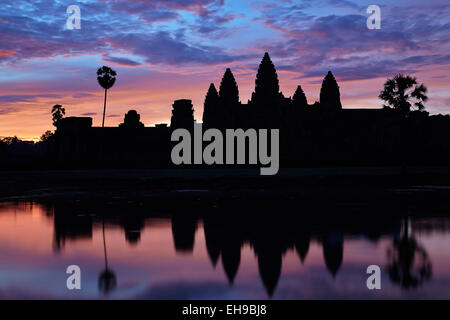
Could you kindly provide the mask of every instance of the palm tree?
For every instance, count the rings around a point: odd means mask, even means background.
[[[412,107],[416,107],[419,111],[423,111],[425,108],[424,103],[429,99],[426,95],[427,89],[424,84],[418,85],[416,78],[408,75],[398,74],[391,79],[389,79],[385,82],[383,91],[380,92],[379,98],[383,100],[387,103],[384,107],[387,108],[392,108],[399,111],[403,117],[403,121],[400,125],[400,144],[402,159],[401,171],[403,175],[407,173],[406,157],[408,153],[408,146],[407,142],[408,136],[406,119],[411,110]]]
[[[105,232],[105,228],[104,217],[102,217],[102,232],[103,236],[104,252],[105,268],[101,273],[99,277],[98,285],[101,292],[106,295],[116,288],[116,284],[117,286],[117,281],[115,273],[111,270],[109,269],[108,265]]]
[[[408,75],[398,74],[393,78],[387,80],[384,85],[384,90],[380,92],[379,98],[387,102],[386,108],[391,107],[400,111],[405,114],[408,114],[414,105],[420,111],[425,110],[424,102],[428,101],[427,92],[427,88],[422,84],[418,85],[416,78]]]
[[[425,249],[417,242],[410,230],[410,221],[405,217],[402,221],[402,227],[399,237],[395,237],[393,243],[388,249],[387,253],[389,262],[387,269],[390,278],[393,283],[398,285],[405,289],[417,288],[432,277],[432,264]]]
[[[106,108],[107,90],[111,88],[114,85],[116,78],[117,73],[113,70],[107,66],[103,66],[97,70],[97,80],[101,87],[105,89],[105,93],[104,106],[103,114],[102,127],[104,127],[105,116]]]

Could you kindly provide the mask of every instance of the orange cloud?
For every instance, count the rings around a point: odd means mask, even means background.
[[[8,57],[12,56],[17,53],[17,51],[13,49],[0,49],[0,57]]]

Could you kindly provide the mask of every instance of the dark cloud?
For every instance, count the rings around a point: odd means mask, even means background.
[[[0,95],[0,115],[4,115],[20,111],[25,106],[18,106],[14,104],[21,103],[36,102],[37,100],[45,98],[55,99],[55,105],[58,101],[57,100],[61,99],[64,95],[56,94],[12,94],[8,95]]]
[[[225,53],[220,48],[203,45],[195,45],[186,43],[182,37],[173,37],[170,33],[161,31],[151,35],[137,34],[119,35],[115,37],[106,39],[112,47],[118,49],[123,48],[123,44],[127,45],[129,50],[134,54],[144,57],[148,63],[157,64],[167,64],[172,65],[198,63],[196,64],[216,64],[238,60],[247,58],[244,56],[232,56]]]
[[[71,96],[76,99],[77,99],[89,97],[93,97],[97,96],[95,94],[85,93],[76,93]]]
[[[354,0],[338,0],[263,2],[256,9],[260,14],[251,16],[254,24],[262,22],[265,27],[282,33],[278,36],[269,38],[257,44],[242,44],[242,54],[228,48],[220,40],[238,34],[247,26],[237,26],[234,22],[242,13],[228,10],[223,0],[166,0],[144,1],[95,0],[79,4],[82,11],[82,30],[64,30],[66,18],[66,5],[60,2],[37,1],[31,6],[24,0],[3,0],[0,9],[0,62],[14,65],[31,58],[95,54],[104,57],[105,61],[124,66],[139,66],[145,63],[174,66],[187,65],[210,65],[243,61],[243,65],[250,63],[264,51],[270,51],[280,69],[302,72],[305,77],[317,75],[331,69],[342,72],[341,78],[352,79],[371,78],[402,70],[413,71],[431,64],[448,65],[450,58],[447,52],[443,52],[449,42],[450,26],[446,13],[450,13],[450,4],[424,5],[427,9],[413,5],[382,5],[382,28],[378,30],[367,30],[365,6]],[[317,6],[321,8],[340,8],[349,14],[329,14],[325,16],[313,16],[309,10]],[[194,19],[185,19],[185,12],[192,14]],[[160,26],[160,22],[170,22],[170,28],[166,25]],[[136,58],[125,57],[132,53]]]
[[[211,5],[223,5],[225,0],[154,0],[150,1],[146,0],[121,1],[117,0],[110,1],[112,8],[123,12],[124,11],[132,13],[141,12],[148,10],[159,10],[163,9],[182,10],[190,10],[197,11],[202,9],[203,7]]]
[[[142,17],[145,21],[150,22],[157,22],[174,20],[180,16],[175,12],[164,10],[160,11],[156,11],[152,10],[153,11],[147,11],[140,13],[140,17]]]
[[[193,28],[202,33],[213,32],[234,19],[234,15],[222,15],[218,9],[224,1],[199,0],[139,1],[110,1],[106,2],[96,1],[80,4],[82,21],[80,30],[65,30],[65,23],[68,16],[65,12],[66,6],[57,2],[46,5],[41,2],[30,8],[21,1],[13,2],[6,0],[7,4],[0,9],[0,14],[7,23],[0,23],[0,48],[0,62],[15,64],[21,60],[39,57],[52,57],[64,55],[79,55],[96,53],[105,56],[105,60],[127,66],[140,66],[139,62],[116,56],[117,52],[138,54],[152,63],[167,63],[173,65],[191,63],[204,63],[208,64],[228,62],[241,58],[229,55],[221,48],[191,42],[184,37],[183,25],[179,23],[179,28],[169,32],[151,28],[152,22],[167,21],[180,18],[177,10],[188,10],[194,12],[199,19]],[[113,40],[112,46],[105,39]]]
[[[302,73],[302,78],[323,76],[329,70],[333,70],[339,79],[346,80],[367,79],[388,76],[398,72],[417,72],[419,68],[435,64],[442,65],[450,63],[449,55],[442,48],[449,43],[450,25],[443,17],[443,12],[450,11],[450,5],[443,8],[433,7],[426,11],[409,7],[391,8],[383,11],[382,26],[380,30],[369,30],[366,26],[367,16],[362,14],[332,15],[317,17],[306,16],[301,8],[295,8],[301,16],[308,17],[300,20],[288,12],[287,7],[264,11],[263,20],[268,27],[283,33],[278,42],[271,45],[264,44],[260,47],[271,51],[272,56],[278,58],[281,65],[292,65],[292,69]],[[350,1],[327,1],[344,6],[357,8]],[[417,52],[425,53],[417,56]]]
[[[210,34],[215,37],[214,33],[219,33],[223,38],[230,28],[227,26],[238,17],[234,14],[230,14],[224,13],[223,9],[220,5],[212,8],[203,8],[200,10],[195,23],[192,27],[197,31],[202,34]]]
[[[431,54],[429,55],[419,55],[411,56],[407,58],[401,60],[402,63],[407,64],[421,65],[438,64],[450,64],[450,55]]]
[[[327,0],[328,3],[333,6],[348,8],[351,8],[359,10],[366,8],[354,2],[347,0]]]
[[[3,61],[13,64],[23,59],[42,57],[51,57],[61,55],[69,55],[100,51],[105,50],[105,43],[100,40],[99,32],[94,29],[104,30],[109,26],[106,21],[99,25],[93,26],[94,20],[87,13],[83,15],[87,10],[82,10],[82,30],[64,30],[67,16],[66,13],[66,6],[56,2],[37,2],[32,6],[24,5],[25,1],[14,1],[14,5],[9,4],[12,2],[6,0],[7,4],[0,8],[0,13],[8,23],[6,24],[0,24],[0,48],[14,50],[14,54],[7,56],[0,56],[0,62]],[[102,6],[97,5],[95,8],[98,12],[102,12]]]
[[[169,21],[178,18],[178,13],[169,9],[173,7],[170,1],[135,1],[112,1],[110,7],[112,11],[122,14],[131,15],[129,14],[135,15],[141,18],[147,22],[152,22]],[[187,4],[185,8],[190,8]]]
[[[107,56],[107,57],[102,58],[106,61],[114,63],[121,65],[128,66],[139,66],[142,64],[140,63],[127,58],[115,57],[110,56],[112,57]]]
[[[16,110],[15,108],[7,107],[0,107],[0,115],[4,115],[15,112]]]
[[[35,99],[44,98],[53,98],[58,99],[62,98],[62,95],[56,94],[33,94],[35,95],[27,94],[22,94],[20,95],[4,95],[0,96],[0,102],[3,103],[8,103],[27,102],[31,102],[37,100]]]

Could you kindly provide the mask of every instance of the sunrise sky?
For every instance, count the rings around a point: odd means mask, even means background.
[[[106,126],[119,125],[128,109],[136,109],[147,126],[170,120],[173,100],[184,98],[193,100],[196,120],[201,121],[204,97],[211,81],[218,87],[225,68],[231,67],[239,86],[241,102],[246,103],[252,93],[257,68],[265,51],[269,52],[277,68],[282,92],[291,97],[297,85],[302,84],[310,104],[318,99],[321,81],[328,70],[332,70],[340,84],[343,108],[381,107],[382,103],[377,97],[386,79],[399,72],[411,73],[428,87],[430,100],[426,105],[430,113],[450,113],[450,5],[448,1],[388,0],[261,0],[128,0],[41,1],[1,0],[0,8],[0,137],[16,135],[24,139],[37,139],[45,130],[52,129],[50,110],[54,104],[63,104],[69,116],[92,116],[96,126],[101,123],[104,92],[96,82],[96,69],[105,64],[118,72],[117,84],[109,91]],[[66,30],[67,8],[70,4],[81,7],[81,30]],[[381,30],[367,30],[367,7],[372,4],[381,6]]]

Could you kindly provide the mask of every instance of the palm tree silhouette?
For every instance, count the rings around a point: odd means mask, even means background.
[[[111,88],[114,85],[116,78],[117,73],[113,70],[107,66],[103,66],[97,70],[97,80],[101,87],[105,89],[105,93],[104,106],[103,114],[102,127],[104,127],[105,115],[106,110],[107,90]]]
[[[101,273],[99,277],[98,285],[101,292],[106,295],[114,289],[116,288],[117,282],[116,276],[114,272],[108,268],[107,252],[106,248],[105,231],[104,218],[102,218],[102,230],[103,236],[104,252],[105,264],[105,268]]]
[[[409,219],[403,219],[402,224],[402,229],[400,233],[400,236],[395,238],[392,245],[388,249],[387,253],[389,262],[387,267],[389,276],[392,282],[404,289],[413,289],[418,287],[431,278],[432,274],[432,265],[430,260],[426,251],[418,242],[414,237],[410,230],[410,223]]]
[[[390,107],[399,110],[405,114],[408,114],[413,106],[417,108],[420,112],[425,109],[424,103],[429,99],[426,95],[427,89],[423,83],[419,85],[416,78],[408,75],[398,74],[393,78],[389,79],[385,82],[383,91],[380,92],[379,98],[386,102],[385,109]]]

